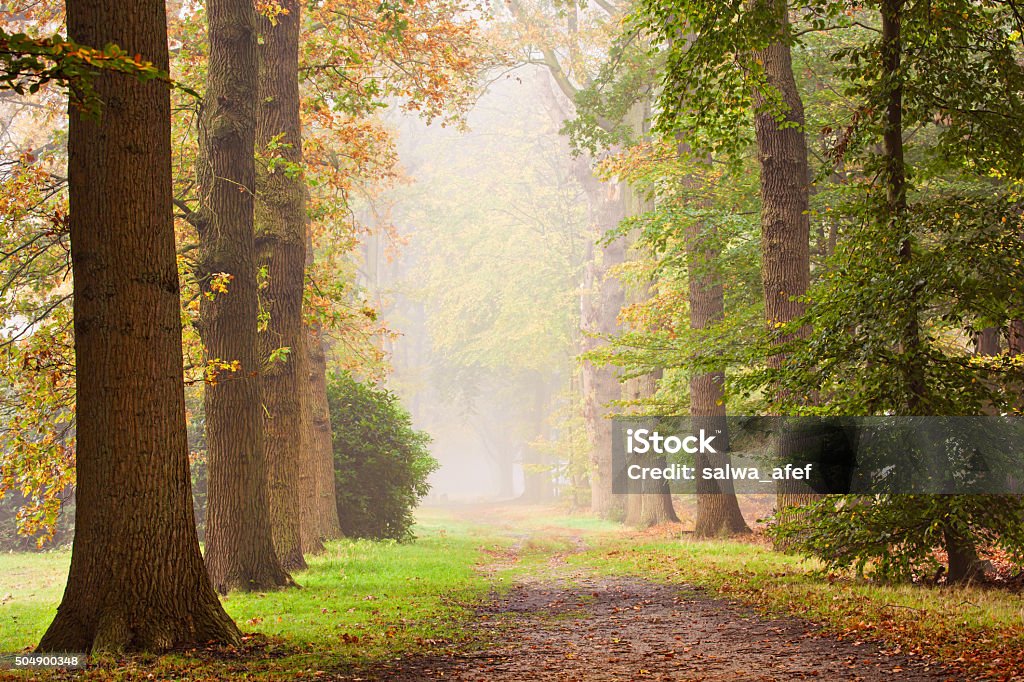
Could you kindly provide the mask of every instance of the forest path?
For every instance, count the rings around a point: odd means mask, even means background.
[[[742,606],[709,596],[697,588],[683,584],[664,584],[637,577],[608,577],[566,564],[566,556],[586,550],[585,534],[577,529],[545,527],[530,533],[509,529],[516,541],[510,555],[494,554],[495,562],[481,570],[499,571],[516,562],[518,553],[543,541],[567,549],[551,552],[538,567],[516,577],[511,588],[500,597],[475,609],[479,620],[471,626],[492,644],[480,650],[438,655],[411,655],[378,668],[364,670],[362,679],[407,681],[418,680],[510,681],[533,680],[577,680],[584,681],[633,680],[781,681],[792,680],[942,680],[959,679],[932,662],[885,651],[872,642],[837,641],[809,622],[793,618],[766,618]]]

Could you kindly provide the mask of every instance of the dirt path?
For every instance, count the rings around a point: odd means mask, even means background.
[[[814,625],[797,619],[770,619],[686,585],[665,585],[635,577],[609,578],[568,571],[562,553],[550,557],[548,569],[520,579],[505,596],[479,608],[475,630],[494,645],[483,650],[445,655],[411,655],[349,679],[411,681],[415,680],[514,681],[579,680],[583,681],[636,680],[779,681],[798,680],[931,681],[961,679],[930,661],[913,659],[866,642],[839,641],[820,632]],[[568,531],[564,537],[580,552],[585,546],[578,533]]]
[[[794,619],[763,619],[741,608],[678,586],[666,586],[634,578],[573,578],[549,583],[532,581],[516,585],[506,597],[479,610],[479,624],[499,644],[483,651],[451,656],[414,656],[373,672],[368,679],[409,681],[414,680],[518,681],[523,680],[737,680],[956,680],[928,663],[885,652],[870,644],[837,641],[821,635],[810,625]]]

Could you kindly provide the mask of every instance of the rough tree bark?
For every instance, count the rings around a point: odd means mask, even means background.
[[[201,205],[195,221],[201,243],[197,276],[203,289],[198,327],[207,361],[239,362],[240,369],[221,372],[205,385],[204,400],[208,454],[208,499],[206,545],[206,565],[216,590],[225,593],[232,589],[263,590],[293,584],[273,548],[268,509],[267,470],[259,396],[257,340],[257,288],[253,241],[255,170],[254,150],[257,68],[253,3],[242,0],[211,0],[207,6],[210,48],[206,93],[201,117],[198,171]],[[211,284],[222,272],[232,276],[225,293],[211,292]]]
[[[799,298],[805,294],[809,283],[809,172],[803,103],[796,86],[789,44],[780,38],[752,55],[763,65],[767,86],[778,93],[785,108],[784,112],[772,111],[766,94],[755,88],[753,95],[755,107],[755,131],[760,169],[762,278],[767,326],[772,331],[778,323],[787,323],[803,315],[805,308]],[[788,506],[804,504],[816,497],[803,491],[801,486],[780,485],[777,494],[777,506],[780,513]],[[753,8],[774,13],[782,34],[788,29],[787,3],[783,0],[750,0]],[[779,369],[786,360],[781,353],[767,358],[768,367]],[[793,336],[776,334],[773,343],[778,346],[791,340]],[[787,445],[784,438],[778,447],[784,456]]]
[[[690,310],[690,325],[692,329],[702,330],[724,319],[724,287],[716,267],[718,248],[715,243],[716,235],[713,227],[696,223],[688,228],[686,239],[688,263],[688,291]],[[693,375],[690,381],[690,409],[694,431],[703,428],[709,433],[722,432],[718,437],[719,444],[725,444],[717,455],[699,454],[696,461],[697,473],[707,467],[722,467],[729,463],[725,397],[724,392],[725,372],[718,371]],[[695,536],[700,537],[713,537],[721,535],[751,532],[740,511],[732,481],[704,481],[698,473],[697,486],[697,516],[695,522]]]
[[[74,280],[74,323],[77,389],[76,531],[67,585],[56,616],[39,643],[39,652],[161,650],[210,642],[238,643],[240,634],[219,603],[203,564],[192,513],[183,385],[180,304],[172,212],[170,94],[166,85],[155,81],[143,83],[118,73],[98,76],[94,84],[103,104],[102,117],[90,118],[71,106],[68,141],[71,256]],[[102,46],[111,43],[153,62],[158,69],[169,68],[164,2],[121,3],[114,0],[68,0],[66,16],[69,38],[83,45]]]
[[[301,535],[308,522],[314,496],[312,469],[308,451],[301,449],[301,429],[300,379],[307,371],[302,309],[306,256],[306,192],[302,175],[303,158],[298,75],[298,59],[301,5],[297,0],[284,0],[280,4],[285,11],[272,22],[268,17],[259,17],[259,78],[256,135],[256,153],[262,159],[257,170],[256,213],[257,266],[266,269],[267,279],[259,297],[264,314],[269,316],[258,338],[263,367],[260,379],[264,432],[269,471],[270,510],[274,546],[282,563],[289,571],[306,567],[303,553],[318,550],[319,540],[315,534]],[[271,354],[278,348],[289,348],[286,360],[270,361]]]

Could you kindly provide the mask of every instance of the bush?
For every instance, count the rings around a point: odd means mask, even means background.
[[[347,372],[330,378],[328,392],[331,417],[338,511],[342,530],[349,537],[404,540],[412,539],[413,509],[429,490],[426,478],[440,466],[428,451],[429,435],[412,428],[411,417],[392,392],[355,381]]]
[[[848,495],[827,496],[806,506],[789,509],[769,527],[769,535],[785,546],[819,558],[830,569],[855,569],[858,573],[886,582],[934,579],[944,575],[949,583],[971,578],[977,566],[956,567],[952,562],[954,553],[962,553],[972,560],[975,547],[1002,550],[1019,566],[1024,559],[1024,498],[1007,495],[881,495],[872,497]]]

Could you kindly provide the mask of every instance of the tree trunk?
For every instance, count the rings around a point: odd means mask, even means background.
[[[882,28],[881,53],[883,82],[888,84],[883,145],[885,164],[886,199],[889,216],[889,224],[893,232],[903,235],[906,231],[904,224],[908,210],[902,122],[903,106],[903,86],[901,70],[902,50],[902,24],[904,0],[883,0],[880,7]],[[902,342],[903,352],[910,361],[904,360],[903,374],[908,390],[906,409],[908,415],[923,415],[926,410],[926,390],[923,365],[920,359],[923,355],[917,301],[911,300],[903,327]],[[979,574],[980,565],[974,540],[969,534],[962,533],[952,523],[946,522],[943,527],[944,543],[948,558],[947,582],[954,583],[967,581]],[[907,235],[900,244],[900,262],[909,264],[913,255],[913,242]],[[997,353],[998,349],[998,335],[994,335]]]
[[[1000,327],[986,327],[975,333],[975,348],[977,356],[990,357],[999,355],[1001,350]],[[980,410],[980,414],[991,415],[999,415],[999,410],[988,401],[985,401]],[[995,383],[985,379],[985,383],[992,388],[996,388]]]
[[[883,80],[888,86],[883,135],[883,149],[885,165],[886,200],[890,230],[895,234],[906,234],[905,221],[907,210],[906,167],[904,159],[903,128],[903,87],[901,70],[902,50],[901,20],[904,0],[884,0],[881,4],[882,26],[881,53]],[[902,360],[902,372],[907,392],[907,415],[921,415],[925,414],[925,385],[923,357],[917,301],[911,300],[905,311],[902,333],[902,351],[906,359]],[[913,255],[913,240],[908,235],[902,239],[899,254],[901,263],[909,264]]]
[[[987,327],[977,332],[975,341],[977,354],[981,356],[995,356],[1000,354],[1000,329],[997,327]]]
[[[1010,356],[1024,355],[1024,320],[1016,319],[1008,322],[1008,352]],[[1017,398],[1013,401],[1015,408],[1019,411],[1024,411],[1024,392],[1018,382],[1010,385],[1009,389],[1012,395],[1017,395]]]
[[[274,545],[282,564],[291,571],[307,567],[302,554],[319,548],[319,535],[309,530],[310,512],[315,494],[310,453],[301,448],[300,378],[306,375],[306,354],[302,313],[306,251],[306,192],[302,175],[303,158],[298,79],[298,55],[301,6],[298,0],[285,0],[279,4],[287,12],[277,15],[274,24],[267,17],[259,17],[259,75],[256,152],[263,159],[257,173],[256,212],[257,263],[269,275],[260,296],[263,315],[270,314],[260,335],[260,352],[265,367],[260,377],[264,432],[269,469],[270,510]],[[269,361],[271,354],[278,348],[289,348],[286,360]]]
[[[766,321],[770,328],[797,318],[804,313],[804,303],[795,299],[805,294],[809,283],[809,175],[803,104],[796,87],[789,45],[780,40],[754,53],[755,58],[762,62],[769,87],[778,92],[786,109],[784,121],[776,120],[777,111],[758,111],[755,116],[755,129],[761,173],[762,271]],[[785,3],[780,0],[754,0],[757,5],[774,5],[782,26],[788,25]],[[754,91],[755,105],[759,110],[769,106],[763,92]],[[772,367],[780,367],[785,359],[780,354],[768,358]],[[776,344],[785,343],[788,337],[775,338]]]
[[[718,248],[715,243],[716,235],[713,227],[696,224],[688,229],[687,242],[690,325],[692,329],[702,330],[724,319],[724,289],[717,268]],[[732,481],[703,480],[700,473],[707,467],[724,467],[730,463],[727,446],[717,454],[698,454],[696,458],[697,484],[697,517],[695,521],[695,536],[707,537],[750,532],[740,510]],[[693,375],[690,381],[690,412],[693,419],[693,430],[703,428],[710,433],[721,432],[717,439],[719,443],[728,443],[724,388],[725,372],[717,371]]]
[[[680,522],[673,506],[670,489],[667,480],[644,480],[632,481],[629,493],[625,496],[625,513],[624,524],[638,528],[647,528],[667,522]],[[628,380],[623,387],[625,400],[637,400],[653,396],[657,389],[657,381],[660,377],[660,371]],[[642,466],[662,468],[666,466],[665,456],[647,455],[634,462]]]
[[[319,535],[324,539],[336,539],[342,536],[337,506],[332,435],[326,382],[327,360],[322,333],[317,325],[311,325],[306,328],[308,367],[308,383],[306,387],[308,393],[310,409],[309,421],[304,423],[303,430],[315,461],[315,478],[318,506]]]
[[[641,493],[632,492],[626,496],[625,504],[626,508],[625,524],[637,527],[648,527],[669,521],[678,522],[678,518],[674,510],[668,481],[649,482],[641,481]],[[662,373],[659,368],[649,373],[627,380],[621,389],[627,401],[640,401],[655,396]],[[623,194],[627,217],[637,217],[653,209],[653,201],[627,186]],[[637,137],[645,137],[649,107],[647,100],[642,100],[634,104],[626,118]],[[645,304],[652,296],[655,282],[651,280],[640,284],[626,294],[626,302],[630,305]],[[665,466],[665,457],[658,457],[652,464],[656,466]],[[627,239],[631,249],[638,236],[634,233]],[[648,255],[643,252],[634,253],[634,259],[641,260]]]
[[[959,584],[968,582],[983,576],[982,563],[977,553],[973,539],[960,533],[950,524],[946,524],[943,528],[944,549],[947,553],[948,561],[947,584]]]
[[[109,73],[96,77],[95,88],[103,103],[102,117],[90,118],[72,106],[69,113],[69,185],[77,391],[76,530],[67,585],[57,613],[38,646],[39,652],[156,651],[215,642],[238,643],[240,634],[219,603],[203,565],[192,512],[182,370],[181,317],[172,212],[170,94],[166,85]],[[164,69],[168,68],[166,21],[163,2],[127,4],[110,0],[68,0],[66,17],[69,37],[80,44],[98,46],[114,43]]]
[[[762,279],[764,294],[766,323],[771,334],[777,324],[787,323],[802,316],[805,310],[804,303],[797,299],[805,294],[809,283],[809,173],[803,104],[796,86],[789,44],[781,38],[752,55],[763,64],[768,86],[778,93],[786,110],[782,121],[777,119],[778,112],[767,110],[769,100],[762,91],[754,90],[755,130],[761,176],[761,221]],[[755,7],[768,7],[776,13],[781,33],[788,28],[787,3],[782,0],[751,0]],[[780,511],[791,505],[807,502],[804,494],[781,485],[777,493],[777,506]],[[782,354],[774,354],[767,359],[768,366],[775,369],[781,368],[785,360]],[[774,334],[773,344],[777,346],[792,340],[793,334]]]
[[[621,397],[621,388],[615,369],[610,366],[598,366],[586,359],[582,366],[583,413],[591,441],[590,463],[591,512],[603,518],[614,516],[615,506],[612,491],[612,424],[609,418],[609,404]],[[622,284],[608,272],[625,260],[625,246],[619,239],[598,249],[599,257],[592,258],[586,269],[581,304],[581,326],[584,332],[582,352],[586,353],[598,347],[601,341],[593,335],[605,336],[614,334],[618,327],[617,319],[625,300]],[[624,216],[620,185],[602,185],[588,170],[582,179],[591,197],[591,203],[599,206],[594,215],[595,239],[600,239],[605,231],[615,228]]]
[[[1024,354],[1024,320],[1011,320],[1009,324],[1008,335],[1008,347],[1011,355],[1015,355]]]
[[[204,397],[208,451],[208,503],[206,529],[206,564],[215,588],[223,594],[233,589],[262,590],[293,584],[274,553],[268,511],[267,470],[259,398],[257,339],[257,291],[253,236],[255,171],[254,150],[257,68],[253,5],[245,0],[211,0],[207,8],[210,48],[206,95],[201,118],[198,175],[202,199],[198,224],[201,250],[197,275],[202,287],[199,329],[207,362],[239,362],[237,371],[221,371],[206,383]],[[222,272],[232,276],[225,294],[211,289]]]

